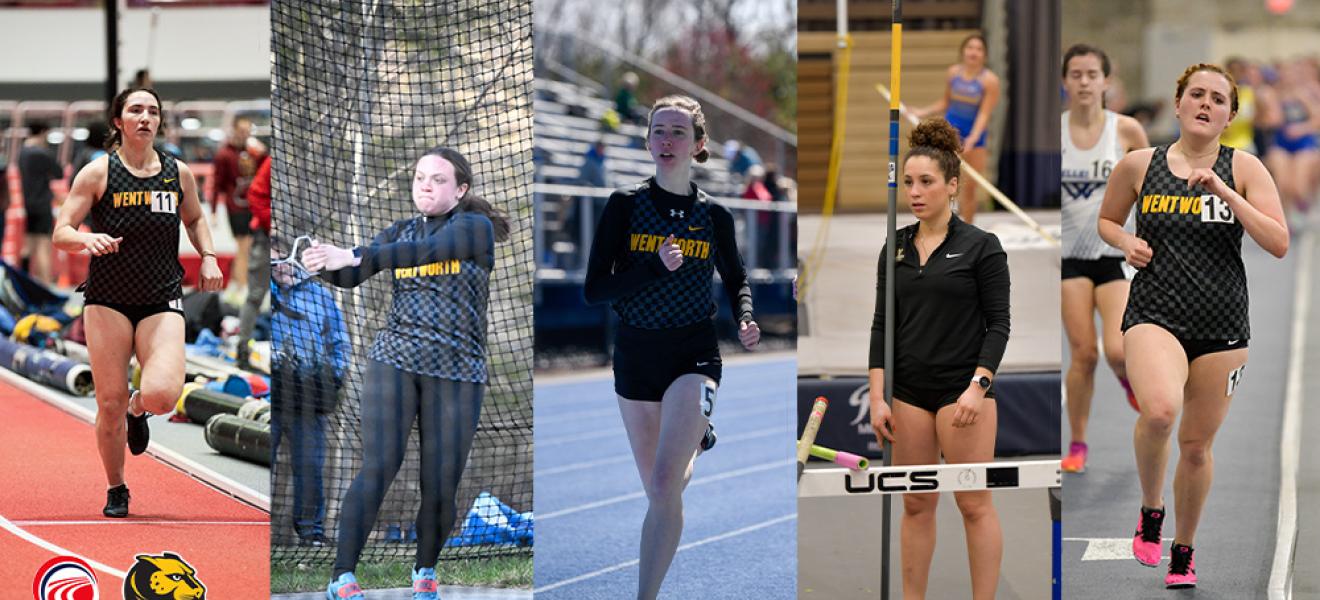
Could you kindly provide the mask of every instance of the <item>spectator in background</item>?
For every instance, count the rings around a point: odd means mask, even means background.
[[[293,496],[292,518],[300,546],[325,547],[324,522],[326,510],[323,474],[326,452],[326,432],[329,426],[328,415],[335,411],[351,348],[341,313],[331,292],[291,262],[281,262],[270,269],[272,276],[272,380],[278,382],[271,397],[271,429],[273,476],[280,465],[278,459],[281,439],[287,435],[290,442]],[[286,254],[288,249],[276,244],[271,254]],[[280,349],[297,349],[291,353]]]
[[[221,203],[226,206],[230,228],[237,245],[235,257],[229,271],[231,291],[225,293],[234,305],[233,299],[244,295],[247,284],[248,260],[252,243],[250,223],[252,218],[246,195],[264,150],[259,143],[251,141],[252,121],[245,117],[239,117],[234,120],[229,137],[218,151],[213,162],[213,187],[215,196],[211,205],[213,215]]]
[[[725,145],[725,158],[730,161],[730,170],[741,178],[747,176],[750,170],[753,165],[761,165],[762,161],[755,149],[743,144],[737,140],[730,139]]]
[[[757,164],[751,166],[747,171],[747,185],[741,197],[745,199],[759,200],[769,202],[774,200],[765,184],[766,174],[766,169],[761,165]]]
[[[27,261],[26,269],[34,278],[48,285],[53,283],[50,266],[54,218],[52,210],[54,195],[50,182],[63,178],[63,173],[47,138],[50,127],[45,122],[33,121],[27,125],[29,135],[19,153],[18,164],[26,213],[26,224],[23,254]]]
[[[615,96],[615,110],[621,120],[635,124],[645,123],[645,111],[639,110],[636,89],[641,81],[635,72],[629,71],[622,76],[620,88]]]
[[[762,268],[767,266],[773,254],[777,239],[776,233],[773,228],[774,213],[767,210],[759,210],[754,212],[756,225],[755,237],[752,241],[756,249],[755,254],[750,257],[749,263],[752,268]],[[747,174],[747,185],[741,197],[744,199],[755,200],[768,203],[775,201],[766,184],[767,178],[767,171],[762,165],[756,164],[749,167]]]
[[[73,159],[71,173],[69,179],[70,187],[73,180],[83,167],[95,159],[106,153],[105,146],[109,133],[108,125],[98,120],[87,125],[88,135],[84,143],[76,152]]]
[[[607,187],[606,152],[606,145],[603,139],[598,139],[588,150],[584,157],[584,162],[579,171],[578,180],[579,185],[597,187]]]
[[[253,241],[249,259],[248,288],[245,301],[240,311],[240,330],[236,353],[236,361],[240,368],[250,369],[250,343],[260,307],[270,287],[271,267],[270,263],[271,195],[270,175],[272,158],[268,154],[263,157],[247,193],[252,218],[249,224]]]
[[[774,163],[767,163],[765,167],[764,185],[770,194],[772,200],[776,202],[783,202],[788,200],[787,195],[781,184],[780,177],[777,167]]]
[[[153,81],[148,69],[143,68],[136,71],[133,79],[130,83],[129,87],[136,88],[153,88]]]

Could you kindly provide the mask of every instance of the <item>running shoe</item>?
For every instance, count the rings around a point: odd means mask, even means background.
[[[701,441],[701,447],[702,451],[709,451],[717,443],[717,437],[713,423],[714,422],[708,422],[708,427]]]
[[[148,424],[149,413],[144,411],[141,416],[134,416],[130,410],[126,415],[127,425],[127,444],[132,455],[139,455],[146,451],[150,439],[150,432]],[[135,391],[129,402],[130,408],[140,392]]]
[[[1197,579],[1193,555],[1194,549],[1182,544],[1174,543],[1171,549],[1171,563],[1165,581],[1167,589],[1180,589],[1196,587]]]
[[[1140,519],[1138,528],[1133,539],[1133,552],[1136,559],[1141,564],[1152,568],[1157,567],[1161,559],[1161,530],[1165,512],[1162,508],[1156,509],[1149,509],[1142,506]]]
[[[1140,413],[1140,408],[1129,381],[1125,378],[1120,378],[1119,380],[1126,393],[1127,399],[1132,409]]]
[[[1086,443],[1082,442],[1071,442],[1069,449],[1069,454],[1061,462],[1062,471],[1074,473],[1081,473],[1085,471],[1088,451],[1088,447]]]
[[[413,600],[439,600],[438,591],[438,586],[435,569],[431,568],[424,568],[420,569],[415,569],[412,573],[412,578]]]
[[[121,484],[111,488],[107,491],[107,501],[103,511],[104,516],[112,518],[124,518],[128,516],[128,508],[130,497],[129,490],[125,484]]]
[[[352,572],[346,572],[330,583],[327,589],[327,600],[365,600],[365,597],[360,586],[356,580]]]

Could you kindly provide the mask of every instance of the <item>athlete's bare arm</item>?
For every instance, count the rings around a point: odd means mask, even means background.
[[[117,252],[122,238],[115,238],[106,234],[83,232],[78,231],[94,203],[103,195],[106,187],[108,168],[108,155],[99,157],[86,165],[76,176],[56,220],[52,235],[52,242],[55,247],[69,253],[89,253],[95,256]]]
[[[1236,185],[1235,198],[1225,198],[1247,234],[1268,252],[1280,259],[1285,255],[1289,247],[1290,237],[1276,184],[1260,159],[1246,152],[1235,152],[1233,163]]]
[[[183,197],[179,205],[180,218],[191,243],[195,249],[202,257],[199,286],[205,291],[217,291],[223,288],[223,275],[218,265],[211,236],[198,195],[196,179],[187,164],[182,161],[177,162]]]
[[[1123,157],[1114,168],[1107,183],[1105,196],[1100,209],[1098,225],[1100,237],[1108,244],[1123,251],[1128,262],[1134,267],[1144,268],[1151,258],[1152,253],[1148,243],[1123,229],[1123,225],[1131,211],[1140,191],[1139,186],[1144,177],[1154,152],[1153,148],[1131,151]]]
[[[1146,132],[1139,122],[1135,118],[1124,115],[1118,115],[1117,120],[1118,135],[1120,143],[1125,153],[1144,148],[1151,147]]]

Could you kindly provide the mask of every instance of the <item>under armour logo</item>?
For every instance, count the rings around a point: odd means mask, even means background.
[[[684,217],[684,211],[681,210],[671,209],[670,214],[671,217],[682,218]]]

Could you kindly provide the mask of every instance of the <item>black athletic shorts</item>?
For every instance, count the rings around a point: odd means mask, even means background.
[[[1103,257],[1098,259],[1089,260],[1085,259],[1063,259],[1061,266],[1061,279],[1065,280],[1073,278],[1082,277],[1090,279],[1095,287],[1117,280],[1125,280],[1126,276],[1122,268],[1125,259],[1117,257]]]
[[[252,230],[250,224],[252,217],[252,213],[246,209],[235,209],[227,213],[232,235],[236,237],[247,236],[252,235]]]
[[[103,306],[116,311],[128,318],[134,329],[144,319],[163,312],[175,312],[187,318],[182,306],[182,299],[158,303],[141,305],[104,302],[91,299],[86,299],[83,306]]]
[[[51,205],[48,201],[44,203],[38,203],[25,206],[26,213],[25,224],[25,233],[29,235],[52,235],[54,218]]]
[[[1248,340],[1186,340],[1177,338],[1185,353],[1189,364],[1197,358],[1209,354],[1246,348],[1248,347]]]
[[[680,376],[692,373],[704,375],[711,378],[718,384],[721,378],[722,364],[718,346],[718,338],[714,322],[709,320],[679,328],[655,330],[640,329],[621,325],[615,338],[613,361],[616,394],[628,400],[659,402],[670,385]]]
[[[929,388],[917,386],[902,385],[895,381],[893,388],[893,395],[894,399],[925,410],[933,414],[938,412],[943,407],[955,404],[971,383],[971,377],[968,377],[968,381],[964,384],[940,388]],[[995,398],[995,390],[993,384],[985,393],[985,398]]]

